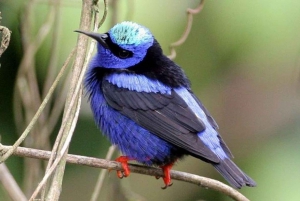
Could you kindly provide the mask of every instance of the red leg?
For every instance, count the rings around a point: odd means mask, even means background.
[[[164,180],[165,186],[161,188],[163,189],[167,189],[166,188],[172,185],[171,180],[170,171],[172,168],[174,164],[175,163],[170,163],[172,164],[169,164],[162,166],[161,167],[164,173],[163,182]]]
[[[118,170],[117,172],[117,176],[120,178],[126,177],[129,176],[130,172],[130,170],[128,166],[128,161],[130,160],[134,160],[126,156],[121,156],[119,157],[114,161],[120,162],[122,166],[123,170],[122,171]]]

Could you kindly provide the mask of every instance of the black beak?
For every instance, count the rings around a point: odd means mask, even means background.
[[[87,32],[79,30],[75,30],[75,32],[81,33],[90,37],[94,39],[101,44],[104,48],[109,49],[109,47],[105,41],[108,37],[108,35],[106,34],[102,34],[91,32]]]

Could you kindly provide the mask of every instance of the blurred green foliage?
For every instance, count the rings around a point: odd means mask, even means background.
[[[245,188],[240,191],[251,200],[300,200],[300,196],[298,188],[300,179],[300,129],[299,125],[300,117],[299,89],[300,45],[299,35],[300,31],[300,2],[292,0],[236,1],[223,0],[225,1],[206,1],[203,11],[194,17],[193,27],[187,41],[177,49],[177,56],[175,60],[185,71],[191,80],[193,89],[213,115],[219,124],[222,135],[234,154],[236,163],[258,183],[257,188]],[[189,7],[194,8],[199,1],[150,0],[146,1],[119,1],[117,21],[130,20],[135,21],[149,27],[163,47],[165,53],[168,54],[168,45],[180,37],[186,24],[185,10]],[[11,144],[17,139],[16,128],[13,118],[13,90],[17,68],[22,57],[21,38],[19,30],[22,7],[27,1],[12,0],[8,1],[1,0],[0,5],[3,19],[2,24],[13,31],[10,46],[1,58],[0,79],[0,126],[1,144]],[[115,173],[110,173],[106,179],[101,200],[110,200],[117,183],[149,200],[231,200],[220,194],[178,181],[170,188],[164,191],[160,189],[162,182],[153,178],[134,174],[129,178],[115,182]],[[108,142],[95,127],[87,102],[83,101],[82,111],[70,149],[71,153],[103,158],[109,146]],[[99,171],[91,168],[67,165],[61,200],[89,200]],[[72,1],[62,0],[60,27],[59,32],[60,38],[59,59],[57,67],[59,69],[76,42],[77,33],[72,32],[78,29],[81,7],[80,1]],[[212,167],[198,160],[189,157],[178,163],[175,169],[223,180]],[[47,39],[39,51],[36,58],[37,70],[41,84],[46,74],[46,69],[52,40]],[[41,26],[48,8],[45,1],[38,1],[34,11],[36,16],[33,33]],[[19,183],[22,185],[22,159],[13,157],[6,163]],[[113,10],[109,10],[109,17],[99,32],[104,32],[109,29]],[[4,192],[0,190],[0,200],[8,199]],[[55,139],[56,133],[51,137]]]

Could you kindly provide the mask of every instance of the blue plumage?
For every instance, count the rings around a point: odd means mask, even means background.
[[[160,165],[170,162],[172,153],[179,152],[179,149],[175,147],[158,137],[152,134],[147,130],[138,125],[129,118],[123,115],[108,105],[102,93],[99,89],[101,86],[101,80],[95,79],[95,74],[92,67],[87,71],[86,82],[87,89],[90,93],[90,101],[91,107],[96,123],[103,133],[108,137],[111,142],[119,147],[122,153],[133,158],[142,163],[149,165],[153,165],[153,162]],[[103,78],[111,81],[110,76]],[[132,80],[130,76],[127,76],[128,80]],[[167,92],[164,88],[160,92]],[[126,85],[131,88],[132,85]],[[180,152],[179,157],[183,155]],[[121,78],[120,74],[117,78]],[[112,79],[112,83],[114,83],[114,79]],[[122,80],[126,82],[126,79]],[[149,159],[154,159],[153,161]]]
[[[188,154],[210,163],[220,172],[229,183],[238,188],[245,186],[255,186],[255,182],[238,168],[231,160],[232,156],[228,148],[217,131],[218,127],[216,123],[209,113],[191,90],[189,81],[181,68],[163,54],[159,44],[147,28],[132,22],[123,22],[113,27],[108,33],[100,34],[78,31],[91,37],[98,41],[98,50],[91,62],[85,80],[85,86],[90,98],[91,107],[97,125],[113,144],[117,145],[125,156],[117,159],[122,163],[125,177],[129,174],[127,160],[135,160],[144,164],[161,166],[165,174],[164,181],[167,188],[171,183],[170,170],[175,161],[183,156]]]
[[[139,92],[145,92],[150,93],[150,92],[166,94],[170,94],[171,92],[171,88],[165,85],[157,80],[152,80],[148,78],[144,75],[129,74],[123,73],[117,74],[111,74],[104,78],[106,80],[115,85],[116,85],[121,88],[125,88],[131,90]]]

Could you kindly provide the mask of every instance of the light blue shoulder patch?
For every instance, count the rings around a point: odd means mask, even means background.
[[[225,153],[220,144],[220,141],[218,137],[218,133],[212,126],[209,122],[205,113],[198,104],[197,102],[186,88],[178,88],[173,90],[182,97],[187,104],[195,113],[198,118],[205,124],[206,128],[204,131],[198,133],[198,137],[203,141],[206,146],[216,154],[219,158],[223,159],[228,158],[227,154]]]
[[[108,75],[108,76],[104,78],[109,82],[121,88],[127,88],[127,89],[139,92],[145,92],[150,93],[150,92],[166,94],[171,94],[171,88],[156,80],[152,80],[143,75],[130,74],[126,73],[121,73],[119,74],[114,74]]]
[[[109,33],[112,41],[116,44],[120,45],[121,47],[129,45],[138,46],[141,44],[152,44],[153,42],[153,36],[149,29],[136,23],[135,23],[127,21],[117,24],[109,30]]]

